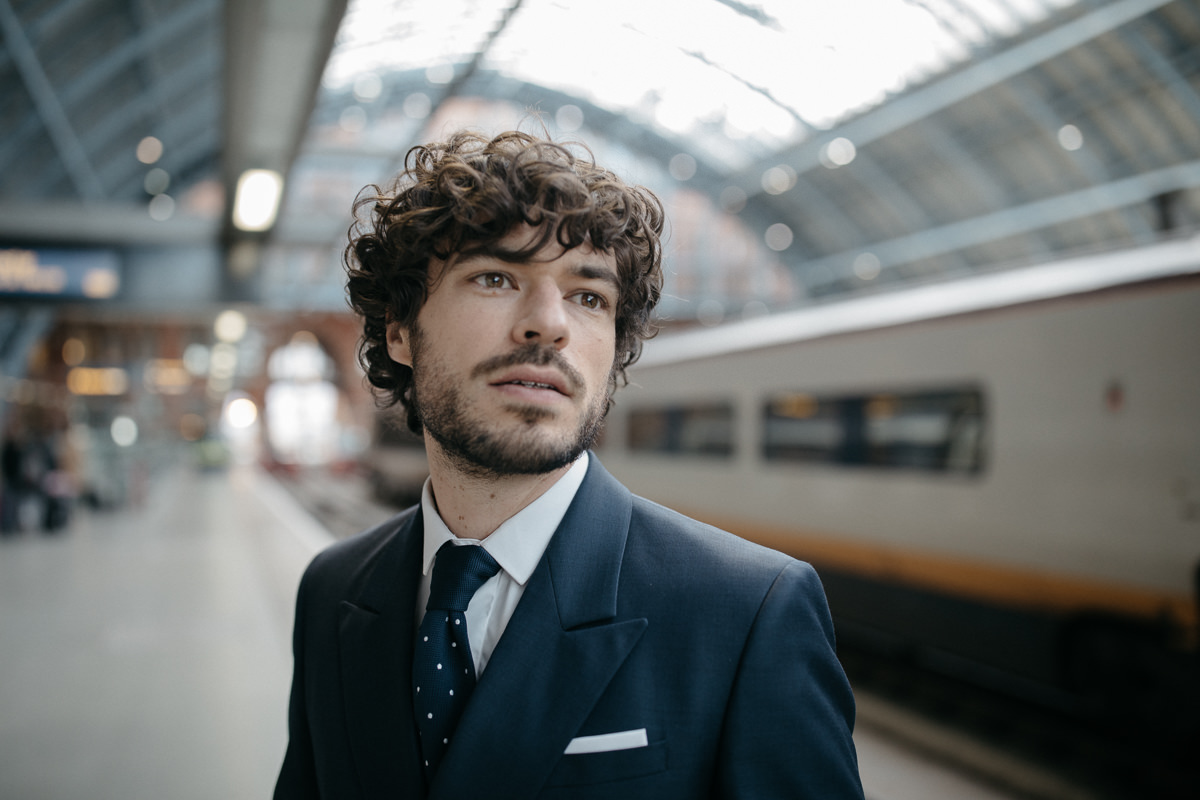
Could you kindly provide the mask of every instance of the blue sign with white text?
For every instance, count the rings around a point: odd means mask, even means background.
[[[120,288],[120,260],[116,252],[107,250],[52,250],[15,249],[0,249],[0,296],[8,296],[104,299],[113,297]]]

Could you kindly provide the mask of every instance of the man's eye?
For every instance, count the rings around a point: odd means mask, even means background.
[[[474,281],[484,288],[495,289],[505,288],[511,285],[509,279],[504,274],[498,273],[486,273],[476,277]]]
[[[598,294],[589,292],[585,292],[578,295],[578,302],[587,309],[598,310],[604,308],[607,304],[604,298]]]

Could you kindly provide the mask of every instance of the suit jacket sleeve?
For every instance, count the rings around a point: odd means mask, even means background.
[[[855,713],[852,692],[835,654],[833,628],[824,593],[815,571],[807,563],[792,561],[779,573],[759,609],[741,657],[720,740],[716,794],[723,798],[784,798],[814,800],[862,799],[863,795],[851,736]]]

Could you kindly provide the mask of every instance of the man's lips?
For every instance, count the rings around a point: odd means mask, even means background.
[[[531,343],[526,346],[485,360],[474,367],[471,372],[472,379],[484,379],[492,388],[537,402],[561,397],[570,399],[587,387],[582,375],[563,357],[551,347]]]
[[[488,382],[491,386],[513,385],[535,390],[552,391],[567,397],[571,396],[566,379],[560,374],[552,370],[534,369],[526,367],[507,371]]]

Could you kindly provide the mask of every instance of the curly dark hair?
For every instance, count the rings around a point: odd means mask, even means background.
[[[405,167],[389,192],[369,185],[358,196],[344,259],[348,273],[347,292],[351,307],[363,318],[363,334],[357,355],[382,407],[400,403],[406,408],[408,428],[419,434],[421,426],[412,402],[412,369],[389,358],[386,337],[389,322],[411,328],[438,275],[429,274],[433,260],[489,252],[514,261],[531,258],[553,239],[568,250],[586,243],[598,251],[615,256],[620,283],[616,314],[616,356],[611,389],[627,381],[625,371],[641,355],[642,341],[654,334],[651,315],[662,294],[661,245],[664,217],[661,201],[645,187],[628,185],[611,172],[598,166],[585,145],[564,145],[515,130],[491,138],[463,130],[443,142],[416,146],[406,154]],[[496,252],[496,244],[521,222],[541,231],[521,252]]]

